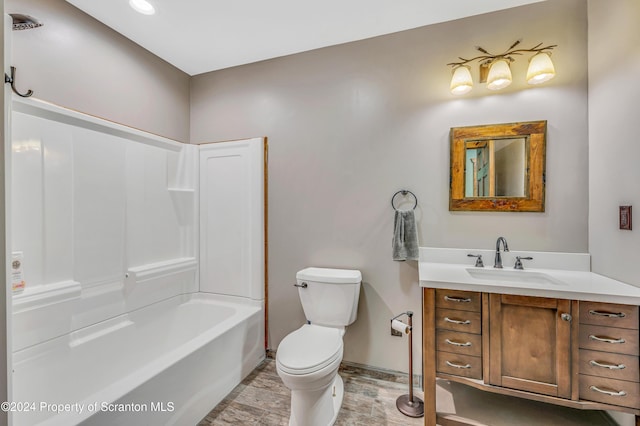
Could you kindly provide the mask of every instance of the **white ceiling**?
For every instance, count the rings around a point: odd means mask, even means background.
[[[158,12],[151,16],[139,14],[129,7],[128,0],[65,0],[188,74],[192,75],[376,36],[535,2],[543,0],[325,0],[313,3],[307,0],[151,0]]]

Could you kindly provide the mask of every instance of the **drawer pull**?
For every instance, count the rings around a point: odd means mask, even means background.
[[[448,296],[444,296],[444,300],[451,302],[464,303],[468,303],[472,302],[472,299],[470,298],[465,298]]]
[[[602,316],[612,318],[625,318],[626,314],[622,312],[618,313],[605,312],[593,310],[589,310],[589,314],[591,315],[598,316]]]
[[[618,391],[618,392],[603,390],[593,385],[591,387],[590,385],[590,390],[594,391],[611,396],[620,396],[624,397],[628,394],[624,391]]]
[[[445,317],[444,320],[446,322],[462,325],[467,325],[471,324],[471,321],[469,320],[464,320],[464,321],[452,319]]]
[[[447,338],[445,341],[446,343],[454,346],[467,347],[473,346],[471,342],[462,343],[453,341]]]
[[[590,360],[590,365],[593,366],[604,368],[606,368],[610,370],[621,370],[626,368],[627,367],[623,364],[617,364],[619,365],[611,364],[603,364],[599,362],[594,360]]]
[[[601,337],[593,335],[589,335],[589,339],[597,341],[607,343],[616,344],[620,344],[625,343],[625,339],[621,338],[617,339],[613,339],[604,337]]]
[[[449,361],[445,361],[445,363],[449,366],[454,368],[465,369],[470,369],[471,367],[471,365],[470,364],[462,365],[456,364]]]

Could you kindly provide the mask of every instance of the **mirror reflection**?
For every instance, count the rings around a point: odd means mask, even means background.
[[[465,180],[464,185],[466,198],[479,197],[526,197],[528,184],[527,173],[527,163],[528,141],[524,136],[515,138],[472,140],[465,141]]]

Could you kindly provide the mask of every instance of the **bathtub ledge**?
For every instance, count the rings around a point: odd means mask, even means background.
[[[185,272],[195,272],[197,268],[198,264],[196,259],[192,257],[186,258],[178,258],[129,268],[126,277],[126,281],[131,282],[139,283]]]
[[[128,313],[125,315],[90,326],[85,329],[73,332],[70,335],[69,347],[73,347],[77,346],[123,328],[130,326],[135,324],[129,319]]]

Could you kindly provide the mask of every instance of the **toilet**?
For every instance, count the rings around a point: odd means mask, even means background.
[[[341,406],[344,394],[343,381],[337,372],[343,356],[343,337],[346,326],[352,324],[356,319],[362,277],[360,271],[356,270],[316,268],[306,268],[296,274],[298,292],[307,322],[284,338],[278,346],[276,354],[276,369],[285,386],[291,390],[291,403],[290,426],[328,426],[334,424]]]

